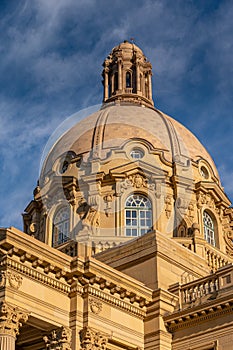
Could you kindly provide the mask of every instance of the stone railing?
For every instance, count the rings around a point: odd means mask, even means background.
[[[206,244],[204,252],[205,252],[205,259],[212,272],[214,272],[218,270],[218,269],[231,263],[232,263],[232,259],[226,257],[226,255],[222,253],[208,244]]]
[[[221,268],[214,273],[198,280],[181,285],[177,283],[169,287],[169,291],[179,296],[179,305],[176,307],[180,310],[192,306],[198,305],[208,300],[216,298],[219,294],[225,292],[230,286],[232,289],[233,283],[233,265],[231,264]]]

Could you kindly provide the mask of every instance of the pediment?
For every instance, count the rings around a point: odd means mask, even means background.
[[[196,185],[196,189],[198,192],[202,192],[205,194],[210,194],[214,200],[217,206],[219,202],[220,203],[225,206],[228,207],[232,204],[231,203],[229,199],[220,186],[216,183],[211,182],[207,182],[201,181],[203,182],[198,182]]]
[[[130,176],[135,174],[139,174],[148,178],[149,177],[153,179],[164,179],[168,176],[168,172],[152,165],[144,162],[140,160],[137,161],[131,162],[130,162],[126,164],[118,166],[109,170],[109,173],[112,178],[122,178]]]

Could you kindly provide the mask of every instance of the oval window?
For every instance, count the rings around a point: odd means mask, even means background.
[[[138,148],[133,149],[130,153],[130,156],[134,159],[142,159],[144,156],[144,151]]]

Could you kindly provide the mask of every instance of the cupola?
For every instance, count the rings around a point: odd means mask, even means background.
[[[132,102],[150,107],[154,105],[152,98],[152,82],[151,84],[152,68],[151,64],[147,59],[141,49],[132,42],[125,41],[114,48],[105,60],[103,64],[104,69],[102,74],[103,78],[104,92],[103,102],[106,103],[118,100],[119,101]]]

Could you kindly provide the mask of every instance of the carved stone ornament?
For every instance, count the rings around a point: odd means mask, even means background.
[[[99,314],[101,312],[102,308],[102,303],[94,299],[91,299],[89,300],[90,306],[91,311],[95,314]]]
[[[30,224],[29,228],[31,233],[35,233],[37,230],[37,224],[33,222],[33,223]]]
[[[224,234],[225,241],[227,245],[226,246],[226,251],[228,255],[232,258],[233,258],[233,232],[231,231],[226,231]]]
[[[80,340],[81,346],[80,350],[98,350],[96,349],[106,350],[108,339],[108,337],[100,332],[94,330],[89,327],[84,327],[80,332]]]
[[[210,208],[215,208],[215,203],[212,197],[210,196],[212,195],[202,193],[198,193],[197,198],[199,208],[200,208],[204,205],[206,205]]]
[[[148,179],[139,174],[135,174],[130,176],[124,180],[118,183],[117,184],[116,192],[117,196],[121,196],[121,195],[125,190],[126,189],[133,187],[137,189],[145,188],[155,192],[156,197],[158,197],[158,199],[161,195],[161,185],[160,183],[154,184],[156,183],[150,183]]]
[[[79,214],[80,218],[82,221],[83,229],[87,231],[95,230],[95,228],[98,228],[100,223],[99,224],[100,217],[99,213],[95,208],[90,206],[83,197],[78,203],[79,207],[78,206],[77,213]]]
[[[183,215],[185,214],[188,208],[189,204],[189,200],[186,199],[181,197],[178,197],[176,201],[176,208],[179,209],[180,213]]]
[[[0,274],[0,288],[3,287],[9,286],[18,290],[22,284],[23,277],[18,274],[14,272],[10,271],[1,271]]]
[[[169,219],[171,215],[173,203],[172,205],[172,197],[171,195],[167,195],[164,200],[165,202],[165,210],[167,218]]]
[[[105,211],[106,216],[108,217],[111,211],[111,204],[113,200],[113,195],[111,194],[106,194],[108,195],[104,196],[104,200],[106,204],[106,208],[104,209]]]
[[[53,350],[71,350],[71,335],[72,333],[70,328],[63,326],[61,328],[53,330],[49,336],[44,336],[43,339],[46,345],[46,349]]]
[[[4,301],[0,303],[0,332],[1,334],[10,335],[14,337],[16,337],[19,333],[19,329],[22,325],[22,321],[23,322],[25,323],[28,319],[28,317],[29,313]]]

